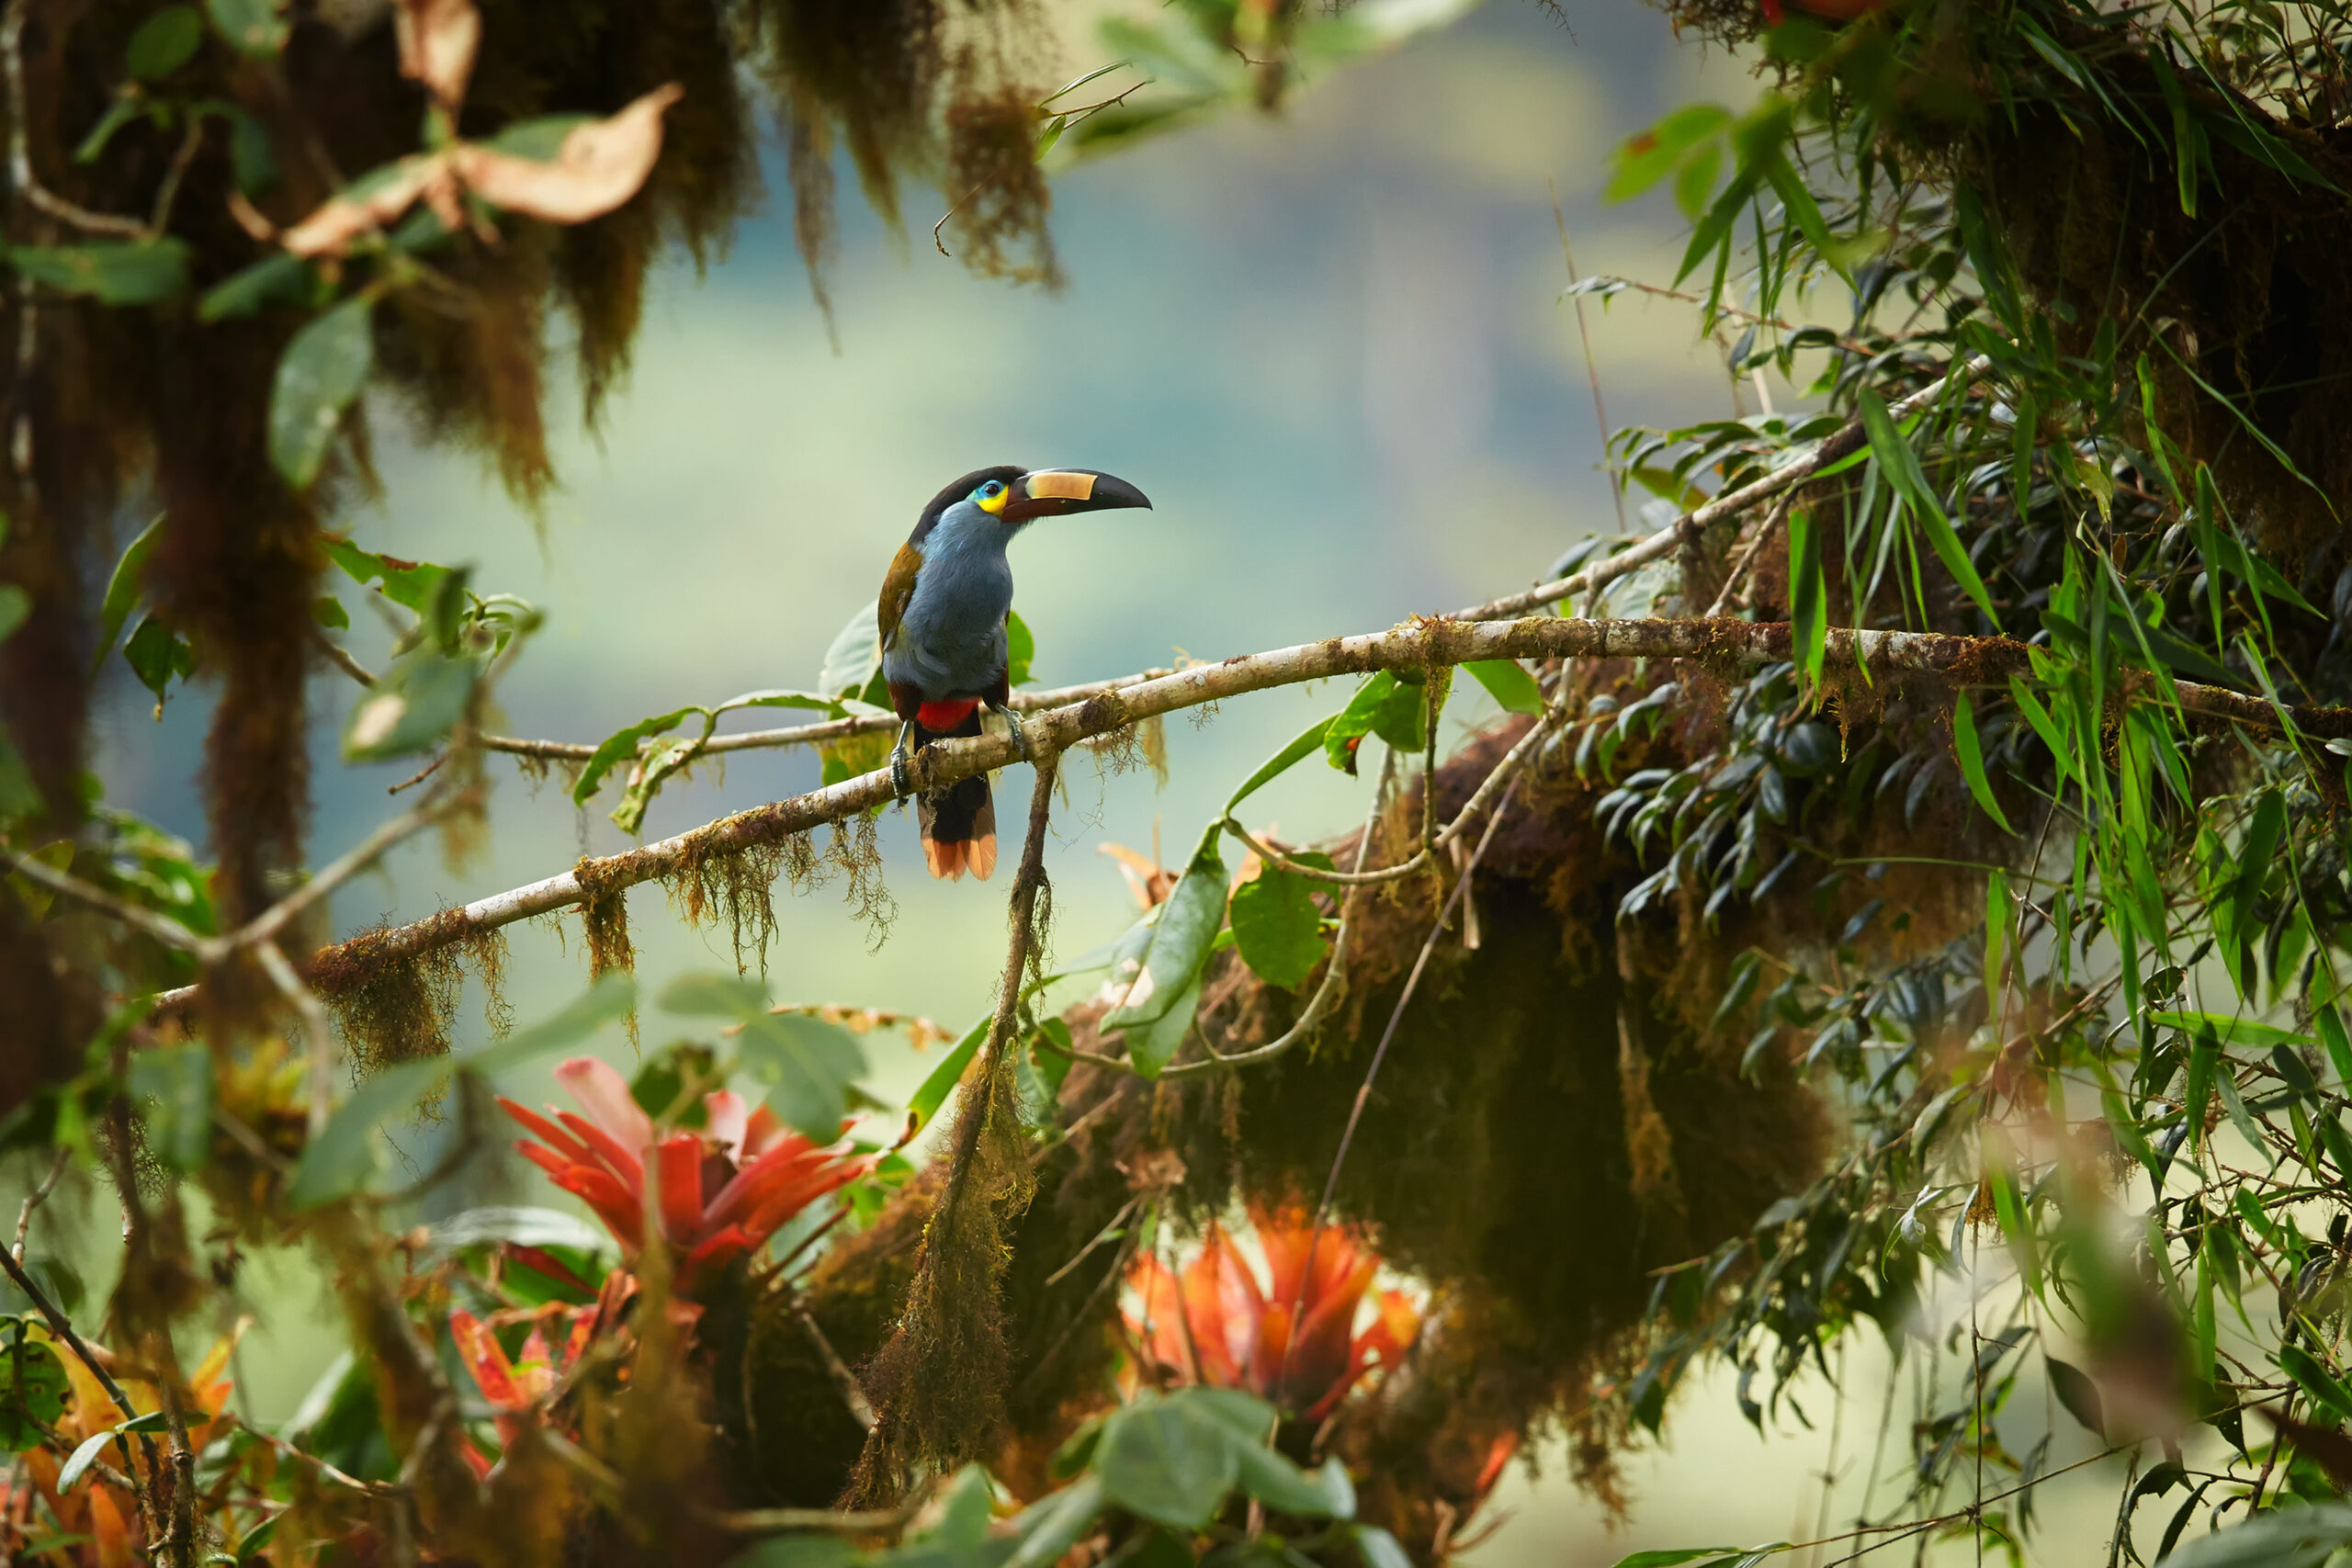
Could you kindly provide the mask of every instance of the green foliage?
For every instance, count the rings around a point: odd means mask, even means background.
[[[735,1025],[735,1046],[741,1069],[767,1089],[767,1103],[785,1122],[822,1145],[840,1137],[855,1080],[866,1071],[865,1055],[854,1036],[837,1025],[800,1013],[769,1011],[765,984],[741,976],[688,974],[665,987],[656,1003],[664,1011],[677,1016],[723,1018]]]
[[[1323,934],[1323,915],[1315,901],[1316,885],[1309,878],[1270,865],[1235,890],[1230,899],[1230,921],[1237,949],[1251,971],[1270,985],[1294,990],[1328,955],[1330,944]],[[1293,858],[1328,871],[1334,867],[1329,855],[1310,852]]]
[[[308,488],[316,479],[348,407],[357,396],[374,365],[373,297],[363,293],[345,300],[305,325],[288,344],[278,367],[269,409],[268,439],[271,460],[287,484],[298,490]]]
[[[0,1449],[14,1455],[41,1445],[45,1429],[53,1427],[62,1415],[69,1390],[68,1379],[55,1349],[44,1339],[28,1338],[28,1320],[20,1314],[5,1317],[6,1343],[0,1350]]]
[[[88,298],[107,306],[141,306],[161,303],[184,292],[187,286],[188,246],[175,238],[46,246],[17,246],[5,250],[6,262],[26,278],[70,295]]]

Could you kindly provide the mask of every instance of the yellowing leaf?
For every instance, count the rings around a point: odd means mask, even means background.
[[[473,0],[400,0],[395,17],[401,75],[422,83],[438,104],[453,115],[463,100],[481,40],[482,22]]]

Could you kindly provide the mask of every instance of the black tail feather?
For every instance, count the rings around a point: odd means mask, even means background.
[[[935,878],[956,879],[967,870],[978,880],[989,880],[997,859],[996,831],[991,792],[988,776],[983,773],[940,790],[917,796],[917,818],[928,870]],[[950,732],[932,732],[917,723],[913,739],[918,748],[933,739],[976,736],[982,732],[980,710],[977,707]]]

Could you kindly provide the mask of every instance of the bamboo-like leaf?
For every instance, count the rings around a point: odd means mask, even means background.
[[[1969,790],[1978,804],[2003,832],[2015,836],[2015,830],[2002,811],[1986,775],[1970,700],[1965,691],[1956,695],[1953,724],[1954,751]]]

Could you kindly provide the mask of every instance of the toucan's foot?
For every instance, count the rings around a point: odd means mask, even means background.
[[[1024,761],[1034,761],[1033,748],[1019,716],[1007,705],[999,705],[996,709],[1005,720],[1019,754]]]
[[[910,760],[909,738],[912,726],[903,724],[890,756],[889,765],[895,795],[902,798],[912,792],[907,767]]]

